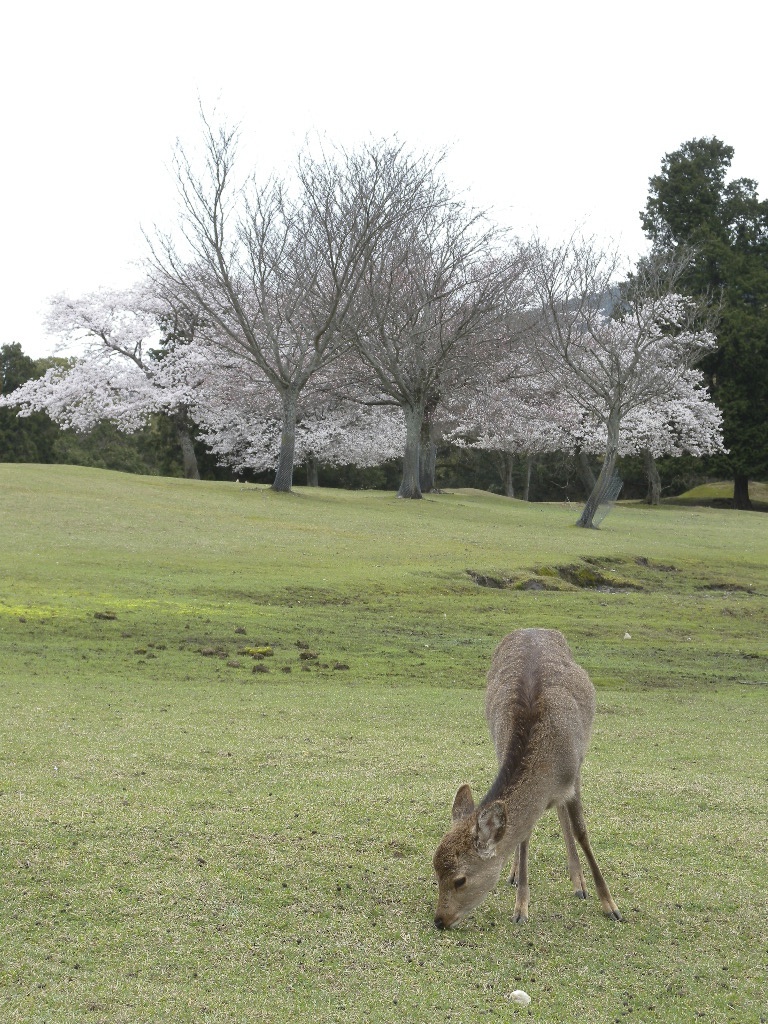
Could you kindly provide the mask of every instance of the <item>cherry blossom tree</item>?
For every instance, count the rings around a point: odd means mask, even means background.
[[[682,373],[666,397],[650,406],[637,408],[628,413],[623,420],[618,449],[619,456],[636,455],[647,450],[653,458],[689,454],[697,457],[723,452],[722,414],[712,401],[700,371],[688,370]],[[607,448],[607,429],[605,423],[583,418],[573,432],[573,439],[588,452],[602,454]]]
[[[470,397],[451,406],[455,421],[445,435],[454,444],[496,453],[500,460],[505,494],[509,497],[515,497],[512,476],[515,460],[521,458],[530,463],[531,458],[542,453],[566,450],[572,447],[571,423],[562,407],[553,402],[551,394],[541,387],[541,382],[535,379],[511,381],[491,377],[482,391],[476,389]]]
[[[404,445],[404,425],[398,411],[384,407],[337,407],[324,411],[316,410],[312,416],[299,412],[296,428],[296,462],[315,467],[319,465],[353,465],[365,468],[379,465],[385,461],[402,456]],[[223,463],[238,471],[250,468],[258,470],[273,469],[279,461],[281,421],[279,417],[250,422],[251,429],[244,429],[243,421],[231,419],[219,423],[209,422],[203,425],[202,434],[207,444]]]
[[[698,457],[724,452],[723,431],[723,418],[704,383],[703,374],[696,370],[684,371],[666,399],[651,406],[634,410],[628,414],[623,423],[619,449],[619,455],[638,455],[642,457],[649,486],[648,504],[660,504],[661,482],[655,460],[660,457],[688,454]],[[581,451],[602,454],[606,449],[606,431],[604,425],[582,418],[575,433]]]
[[[166,413],[173,421],[182,453],[186,477],[199,478],[191,433],[189,376],[179,373],[181,344],[195,335],[195,315],[157,295],[150,280],[124,290],[102,289],[74,299],[62,294],[51,299],[47,327],[65,343],[77,343],[85,351],[67,367],[55,367],[5,397],[3,404],[16,407],[21,416],[44,410],[59,425],[86,432],[102,420],[111,420],[119,429],[130,433],[143,427],[152,413]]]
[[[198,373],[205,378],[205,387],[198,390],[192,407],[202,438],[222,463],[237,471],[274,469],[279,465],[282,439],[282,411],[279,399],[267,378],[249,371],[242,356],[231,356],[227,359],[203,345],[185,353],[187,368],[197,359]],[[338,396],[327,380],[321,389],[316,383],[303,389],[296,411],[294,455],[296,463],[305,462],[311,470],[319,464],[370,467],[402,455],[404,444],[404,425],[399,411],[387,405],[362,403]]]
[[[305,455],[315,463],[335,466],[352,465],[362,468],[373,467],[403,455],[405,444],[405,424],[400,410],[391,406],[336,403],[330,406],[316,408],[301,424],[303,434],[302,445]]]
[[[158,410],[157,396],[141,369],[128,363],[118,364],[100,354],[90,359],[73,359],[69,365],[50,368],[42,377],[27,382],[2,400],[4,405],[16,407],[20,416],[26,416],[43,410],[60,426],[86,432],[103,419],[110,419],[123,430],[129,433],[142,428],[150,413]]]
[[[502,461],[506,495],[513,496],[511,473],[515,459],[556,451],[604,455],[607,448],[607,425],[603,420],[588,413],[568,396],[554,392],[542,376],[532,376],[531,366],[518,363],[512,371],[499,365],[489,367],[485,382],[449,405],[445,417],[448,422],[444,436],[454,444],[497,453]],[[721,414],[712,401],[699,370],[683,370],[667,396],[647,406],[635,408],[623,418],[617,455],[643,455],[648,470],[648,459],[686,454],[700,456],[723,451]]]
[[[254,376],[272,386],[280,402],[280,449],[273,487],[279,491],[291,490],[300,397],[314,376],[339,357],[347,345],[346,323],[364,272],[381,237],[415,206],[423,204],[423,182],[431,175],[432,158],[411,156],[399,142],[372,142],[352,152],[302,153],[291,179],[272,178],[261,184],[254,175],[237,180],[238,131],[225,126],[215,127],[203,119],[205,166],[200,172],[182,148],[178,149],[176,167],[181,206],[177,236],[159,234],[151,243],[153,265],[170,291],[198,310],[215,333],[211,336],[223,359],[240,355]]]
[[[612,479],[629,417],[644,410],[647,416],[663,407],[693,364],[716,344],[713,334],[699,327],[702,307],[675,293],[674,287],[683,269],[683,260],[662,265],[649,259],[641,263],[622,290],[618,288],[619,262],[617,255],[597,248],[588,241],[574,239],[560,247],[549,248],[536,239],[527,249],[529,276],[536,323],[529,350],[544,380],[604,432],[603,465],[577,525],[592,528],[594,515]]]

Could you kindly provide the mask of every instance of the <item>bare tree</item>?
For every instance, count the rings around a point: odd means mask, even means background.
[[[591,241],[574,238],[561,247],[549,248],[536,239],[528,248],[528,266],[537,315],[531,349],[543,375],[576,407],[607,431],[603,465],[577,525],[592,528],[594,514],[612,484],[624,420],[639,410],[650,411],[668,398],[683,375],[706,350],[714,345],[714,337],[702,328],[702,307],[674,293],[688,257],[686,253],[671,261],[645,259],[629,277],[621,272],[618,254],[596,247]]]
[[[294,460],[296,419],[299,395],[312,377],[344,352],[348,316],[362,278],[381,237],[421,199],[421,183],[430,174],[430,158],[410,156],[399,142],[372,142],[353,152],[337,150],[314,157],[306,152],[300,157],[292,181],[271,178],[262,184],[251,174],[240,184],[235,179],[238,131],[225,126],[215,127],[204,118],[205,168],[199,173],[181,146],[177,150],[176,171],[181,204],[180,235],[160,234],[151,242],[153,263],[170,289],[199,310],[213,329],[213,344],[232,354],[243,356],[276,389],[282,408],[281,448],[273,486],[278,492],[291,490]]]
[[[502,235],[485,218],[452,195],[444,180],[436,173],[422,183],[422,199],[388,231],[365,267],[356,305],[354,344],[361,361],[368,367],[375,386],[387,400],[402,408],[406,425],[406,444],[399,498],[420,498],[420,450],[425,439],[423,428],[426,412],[438,404],[446,378],[463,345],[495,339],[504,332],[509,305],[520,297],[517,288],[521,275],[518,261],[501,247]]]

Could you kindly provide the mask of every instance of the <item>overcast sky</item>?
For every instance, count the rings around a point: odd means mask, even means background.
[[[173,225],[176,197],[169,167],[175,138],[194,143],[198,135],[198,101],[242,125],[248,148],[264,171],[285,166],[313,130],[343,143],[396,134],[413,148],[451,147],[447,167],[451,181],[523,236],[535,228],[555,241],[577,228],[615,241],[632,258],[645,248],[638,215],[663,156],[691,138],[715,135],[736,149],[732,174],[757,179],[761,196],[768,194],[768,134],[765,127],[765,42],[768,37],[766,6],[755,0],[706,5],[686,0],[531,2],[484,0],[461,6],[442,0],[392,0],[376,5],[344,0],[289,0],[207,3],[147,0],[108,4],[86,0],[29,0],[5,13],[0,58],[3,140],[0,180],[3,209],[0,344],[18,341],[30,356],[51,354],[56,340],[45,334],[40,321],[49,295],[127,285],[141,274],[136,264],[146,252],[142,229]]]

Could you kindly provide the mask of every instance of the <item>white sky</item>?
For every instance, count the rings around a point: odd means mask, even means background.
[[[632,257],[645,248],[638,215],[646,201],[649,176],[658,172],[663,155],[695,137],[715,135],[736,149],[732,174],[757,179],[762,197],[768,192],[768,135],[765,114],[767,7],[757,0],[705,4],[698,0],[481,1],[461,6],[445,0],[388,0],[375,6],[346,0],[257,0],[92,2],[88,0],[27,0],[6,11],[0,48],[0,102],[2,106],[0,344],[16,341],[33,357],[52,353],[55,342],[40,326],[48,297],[63,290],[75,295],[104,286],[125,286],[141,275],[134,263],[146,254],[141,227],[173,226],[176,197],[169,167],[174,140],[197,141],[198,100],[242,125],[248,146],[265,171],[288,164],[308,132],[318,131],[343,144],[395,133],[413,148],[452,147],[447,166],[451,181],[523,236],[535,227],[556,241],[578,228],[615,241]]]

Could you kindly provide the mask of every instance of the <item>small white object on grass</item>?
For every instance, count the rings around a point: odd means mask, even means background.
[[[630,639],[632,638],[630,634],[627,632],[625,632],[624,637],[624,639]]]
[[[510,996],[510,1000],[518,1005],[525,1006],[529,1005],[531,1001],[531,997],[525,992],[521,990],[514,990]]]

